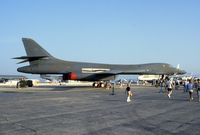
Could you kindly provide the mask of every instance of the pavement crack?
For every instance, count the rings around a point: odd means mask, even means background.
[[[37,130],[33,129],[29,127],[26,127],[25,125],[18,123],[14,123],[14,125],[21,127],[23,129],[28,130],[32,132],[33,132],[34,135],[37,135]]]
[[[183,127],[188,125],[188,126],[194,123],[195,123],[196,120],[200,119],[199,117],[197,118],[184,123],[180,124],[176,129],[176,130],[182,128],[183,128]]]

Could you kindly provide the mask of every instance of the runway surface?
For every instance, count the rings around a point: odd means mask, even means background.
[[[0,135],[169,135],[199,135],[200,131],[200,104],[196,100],[196,94],[194,97],[194,101],[190,102],[188,100],[188,93],[184,93],[180,90],[173,93],[172,99],[168,99],[165,93],[158,93],[159,89],[154,87],[133,87],[134,96],[132,102],[128,103],[126,101],[126,97],[123,89],[116,89],[115,91],[116,95],[110,95],[111,91],[112,90],[98,89],[87,87],[51,87],[47,88],[28,88],[24,89],[6,88],[0,88]]]

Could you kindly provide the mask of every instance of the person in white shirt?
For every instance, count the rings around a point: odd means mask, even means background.
[[[130,102],[131,100],[132,95],[133,95],[129,86],[127,86],[126,91],[125,91],[127,95],[127,102]]]

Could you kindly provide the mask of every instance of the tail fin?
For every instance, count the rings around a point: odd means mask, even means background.
[[[52,57],[50,54],[37,43],[33,40],[28,38],[22,38],[23,43],[28,57],[36,57],[40,56],[38,57],[44,57],[42,56],[47,57]]]
[[[29,38],[22,38],[22,39],[24,46],[24,47],[26,51],[27,56],[17,57],[13,59],[20,59],[24,60],[18,63],[19,65],[19,63],[30,62],[30,64],[33,64],[33,62],[49,57],[53,58],[54,57],[50,54],[37,43],[33,40]]]

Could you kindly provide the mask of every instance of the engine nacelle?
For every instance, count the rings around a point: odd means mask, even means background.
[[[113,75],[95,74],[86,74],[78,73],[78,74],[74,72],[70,72],[70,73],[63,74],[63,78],[64,82],[66,80],[72,80],[87,81],[98,81],[102,80],[103,81],[114,80],[115,78],[115,76]]]
[[[63,80],[78,80],[78,76],[75,72],[71,72],[67,74],[64,74],[63,76]]]

